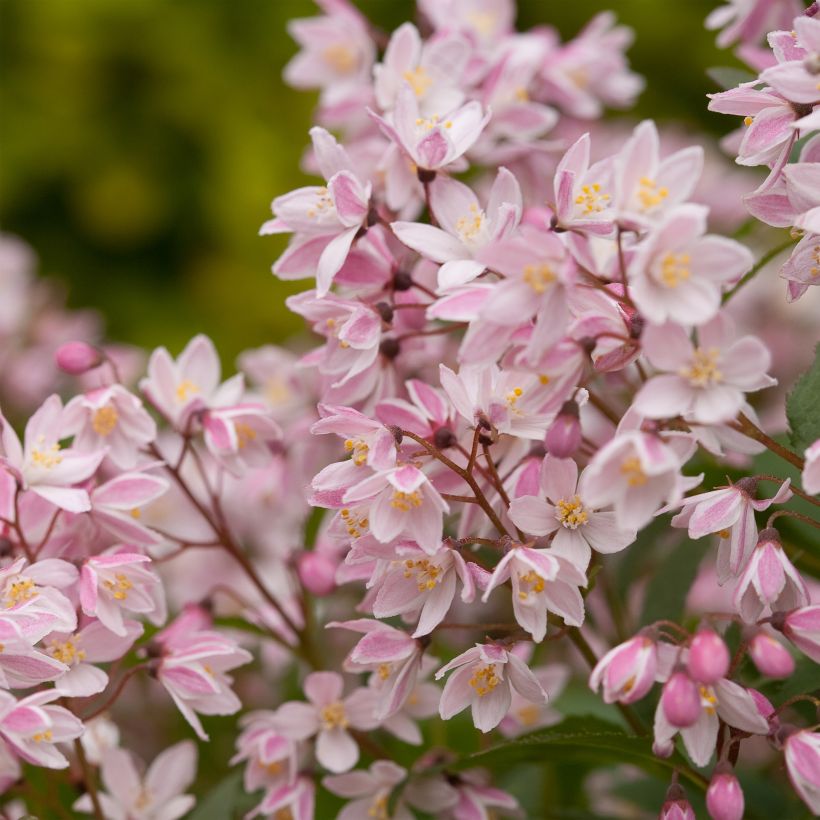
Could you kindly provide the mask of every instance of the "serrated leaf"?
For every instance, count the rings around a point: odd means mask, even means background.
[[[705,74],[723,90],[727,90],[756,79],[756,76],[747,71],[733,67],[722,66],[708,68]]]
[[[789,435],[792,446],[801,454],[820,437],[820,344],[815,349],[815,357],[811,368],[799,378],[786,400],[786,409],[789,426]]]
[[[526,761],[588,762],[597,764],[630,763],[651,774],[666,778],[670,770],[678,770],[680,774],[702,788],[704,780],[689,768],[677,751],[670,758],[662,759],[652,754],[652,739],[628,734],[616,724],[593,716],[573,716],[552,727],[527,734],[484,751],[463,757],[454,764],[448,764],[447,769],[452,771],[481,767],[496,771],[502,771],[513,765]]]

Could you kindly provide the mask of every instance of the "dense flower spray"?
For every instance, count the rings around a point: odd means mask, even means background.
[[[320,91],[305,167],[322,181],[276,197],[263,236],[288,235],[272,272],[313,283],[287,305],[306,320],[320,343],[300,358],[272,346],[245,352],[227,380],[211,340],[197,335],[177,357],[160,346],[146,360],[88,340],[58,339],[49,352],[28,351],[50,379],[72,377],[73,395],[64,398],[38,384],[0,416],[0,782],[22,812],[74,793],[72,808],[102,818],[179,818],[192,807],[197,755],[193,740],[155,745],[147,770],[130,750],[147,718],[146,745],[174,708],[200,742],[231,730],[213,716],[241,716],[234,734],[249,818],[411,818],[422,812],[456,820],[539,811],[504,773],[529,748],[529,765],[553,742],[593,764],[632,761],[671,774],[661,817],[694,817],[683,787],[702,789],[712,818],[740,818],[744,809],[742,748],[813,811],[820,811],[820,750],[809,671],[820,658],[816,535],[820,482],[820,376],[806,375],[789,401],[790,444],[765,432],[784,398],[777,390],[781,354],[762,339],[759,317],[735,308],[734,296],[773,255],[714,231],[709,213],[725,196],[698,194],[704,149],[670,144],[648,119],[623,138],[599,118],[604,108],[629,106],[644,85],[624,57],[632,33],[604,12],[567,43],[548,27],[516,32],[514,0],[418,0],[419,21],[384,35],[347,0],[318,0],[320,15],[290,24],[300,49],[284,71],[289,84]],[[740,164],[768,168],[768,176],[744,201],[753,218],[789,232],[782,272],[792,301],[820,281],[820,16],[795,0],[738,0],[716,10],[707,23],[755,69],[750,81],[711,95],[710,109],[746,118],[733,147]],[[4,305],[29,299],[31,256],[19,241],[3,237],[0,324],[1,395],[21,392],[25,328]],[[565,717],[560,696],[566,686],[588,703],[610,719]],[[50,797],[25,786],[33,768],[66,771]],[[589,800],[616,786],[588,777]],[[620,813],[601,797],[602,814]]]

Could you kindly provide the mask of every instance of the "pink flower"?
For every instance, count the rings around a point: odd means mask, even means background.
[[[267,791],[261,803],[245,816],[249,819],[261,815],[265,817],[275,816],[280,812],[294,820],[315,820],[315,785],[312,777],[300,776],[293,781],[272,788]]]
[[[462,584],[461,600],[466,603],[472,602],[475,592],[475,587],[465,561],[456,550],[443,546],[431,555],[410,544],[398,544],[395,551],[396,559],[391,561],[383,575],[372,583],[377,590],[372,613],[378,618],[386,618],[401,614],[418,617],[417,627],[412,636],[414,638],[429,634],[444,618],[449,610],[456,592],[457,580]]]
[[[637,306],[647,320],[655,324],[671,321],[685,325],[699,325],[712,319],[719,312],[722,290],[742,277],[752,266],[754,261],[751,252],[739,243],[721,236],[705,235],[707,210],[703,205],[682,204],[670,211],[660,225],[639,245],[628,267],[631,294]],[[651,352],[654,346],[645,343],[645,350]]]
[[[369,522],[370,530],[374,537],[383,543],[387,543],[404,534],[415,540],[427,554],[434,554],[441,545],[443,526],[443,514],[449,507],[424,473],[410,464],[375,473],[349,488],[343,498],[344,504],[369,501],[370,507]]]
[[[496,566],[482,598],[485,603],[494,589],[507,581],[511,580],[513,610],[517,621],[532,637],[535,642],[541,642],[547,633],[547,612],[556,612],[569,626],[580,626],[584,619],[584,602],[578,587],[586,585],[586,575],[570,561],[552,554],[552,550],[515,546],[506,553]]]
[[[820,284],[820,232],[809,232],[796,245],[790,257],[780,270],[780,276],[788,282],[788,301],[794,301],[798,299],[812,286]]]
[[[784,756],[789,777],[795,789],[812,812],[820,815],[820,733],[807,730],[802,730],[789,735],[784,744]]]
[[[266,235],[287,232],[295,233],[292,242],[273,267],[273,272],[284,279],[296,279],[315,274],[318,297],[326,295],[336,275],[344,265],[356,236],[367,224],[372,186],[358,177],[346,152],[324,128],[315,127],[310,131],[315,154],[320,169],[326,180],[326,186],[307,186],[278,197],[272,203],[274,218],[263,225],[259,233]]]
[[[154,625],[163,625],[167,615],[164,594],[160,580],[151,568],[143,565],[152,563],[149,557],[136,552],[116,551],[88,558],[82,566],[79,592],[81,605],[84,613],[90,616],[96,616],[109,630],[122,637],[127,633],[123,616],[124,612],[145,615]]]
[[[211,340],[203,335],[198,335],[191,340],[177,359],[173,360],[165,347],[156,348],[151,355],[148,365],[148,376],[140,381],[140,388],[152,404],[177,429],[183,431],[187,428],[193,415],[204,409],[232,405],[239,400],[243,387],[243,378],[240,373],[220,385],[221,368],[218,355]]]
[[[35,648],[22,634],[20,629],[13,621],[2,619],[0,623],[0,677],[0,686],[6,689],[28,688],[54,680],[64,674],[67,670],[65,664]]]
[[[615,513],[596,510],[585,504],[583,493],[583,474],[579,483],[577,465],[572,459],[557,459],[547,454],[541,465],[539,485],[540,496],[527,495],[513,499],[509,509],[510,519],[524,532],[538,536],[555,533],[551,545],[550,554],[564,558],[573,563],[581,572],[585,572],[590,561],[592,548],[604,554],[619,552],[635,539],[635,531],[620,530],[616,525]]]
[[[241,701],[231,689],[232,679],[225,673],[252,660],[251,654],[238,646],[233,640],[214,631],[187,628],[183,630],[176,629],[186,623],[184,614],[156,637],[164,651],[157,665],[156,676],[168,692],[183,715],[201,740],[209,740],[196,713],[218,715],[228,715],[236,713],[241,707]]]
[[[205,444],[209,451],[225,469],[235,475],[241,475],[249,469],[256,467],[263,467],[271,460],[271,443],[281,440],[282,431],[278,424],[271,418],[270,412],[264,405],[245,403],[219,409],[209,410],[204,413],[202,422]]]
[[[644,697],[654,685],[658,667],[658,660],[656,643],[646,635],[638,635],[608,651],[598,662],[592,672],[589,681],[590,686],[595,692],[603,684],[603,698],[606,703],[620,702],[625,703],[632,703]]]
[[[359,759],[359,747],[347,729],[371,730],[375,725],[372,696],[360,697],[356,691],[346,698],[342,698],[344,684],[342,676],[334,672],[313,672],[306,677],[303,684],[304,693],[310,703],[288,702],[279,707],[272,721],[274,727],[281,735],[292,740],[303,740],[316,735],[316,757],[320,764],[331,772],[344,772],[353,767]]]
[[[510,234],[520,221],[522,208],[522,196],[517,180],[506,168],[500,168],[488,198],[486,209],[482,209],[478,199],[469,187],[446,176],[439,176],[430,185],[430,205],[440,227],[412,222],[393,222],[391,228],[400,241],[426,258],[442,264],[438,274],[439,291],[447,291],[472,281],[486,268],[480,254]]]
[[[744,795],[739,782],[729,764],[718,764],[708,787],[706,797],[707,808],[712,820],[742,820],[744,813]]]
[[[820,663],[820,605],[810,605],[794,610],[785,616],[781,627],[783,632],[790,641],[815,662]]]
[[[659,820],[696,820],[696,816],[692,807],[687,798],[684,790],[679,784],[673,783],[667,791],[666,798],[659,814]]]
[[[143,633],[143,627],[135,621],[124,621],[125,635],[119,635],[109,630],[97,619],[83,626],[77,633],[52,632],[46,639],[47,651],[51,657],[65,665],[66,669],[54,686],[56,690],[69,697],[86,697],[104,691],[109,679],[107,673],[92,664],[110,662],[121,659],[131,648],[133,644]]]
[[[764,70],[761,74],[759,80],[772,88],[792,103],[812,106],[818,103],[817,73],[814,69],[817,55],[820,51],[820,20],[802,14],[793,21],[793,25],[796,42],[790,42],[788,53],[783,54],[775,47],[775,55],[778,59],[778,64]]]
[[[659,704],[655,716],[655,745],[661,748],[669,747],[676,733],[680,731],[686,749],[693,762],[700,767],[707,765],[715,748],[720,720],[737,729],[755,734],[768,734],[768,722],[759,712],[751,695],[747,689],[727,679],[722,679],[712,686],[699,686],[701,712],[694,723],[680,730],[671,724],[665,716],[663,706]]]
[[[71,486],[88,479],[96,470],[105,455],[105,450],[84,454],[73,448],[62,449],[60,441],[70,434],[66,423],[68,414],[57,394],[49,397],[31,417],[26,425],[23,445],[8,422],[0,413],[0,470],[4,465],[24,488],[30,490],[56,506],[71,512],[86,512],[90,507],[87,490]]]
[[[352,408],[330,405],[320,404],[318,408],[321,418],[311,426],[311,433],[316,434],[334,433],[344,438],[344,448],[351,456],[352,463],[358,467],[366,465],[375,470],[386,470],[396,465],[396,442],[394,434],[381,422],[372,419]]]
[[[498,725],[508,712],[511,702],[511,687],[532,703],[540,704],[546,701],[547,695],[530,669],[520,658],[501,647],[493,644],[476,644],[476,646],[456,657],[436,673],[436,680],[453,670],[445,685],[440,702],[440,716],[446,721],[467,707],[471,706],[474,725],[483,732],[488,732]]]
[[[189,812],[196,802],[192,795],[181,794],[192,784],[196,774],[197,749],[191,741],[183,741],[168,748],[155,757],[144,775],[129,751],[117,748],[109,750],[101,762],[101,777],[105,790],[97,795],[106,818],[116,820],[176,820]],[[84,794],[73,806],[74,810],[92,814],[94,810],[90,795]]]
[[[619,529],[629,531],[642,528],[664,502],[674,504],[679,500],[686,486],[679,472],[681,465],[691,448],[691,444],[684,438],[676,437],[665,440],[651,433],[627,429],[618,434],[598,450],[584,472],[584,501],[593,507],[601,508],[612,504],[615,510],[615,523]]]
[[[125,542],[143,545],[157,544],[161,539],[150,527],[140,523],[142,508],[152,503],[168,491],[170,485],[164,478],[146,473],[122,473],[91,491],[91,519],[103,529]]]
[[[23,760],[34,765],[54,769],[66,768],[70,763],[56,745],[77,738],[83,733],[83,723],[68,710],[60,706],[46,705],[60,696],[59,692],[52,690],[41,691],[17,701],[7,692],[0,690],[0,735]]]
[[[297,762],[296,744],[279,734],[275,727],[275,713],[270,711],[256,711],[244,715],[240,720],[243,729],[236,741],[237,752],[230,761],[231,766],[245,761],[243,781],[246,792],[252,792],[261,788],[270,789],[294,780]]]
[[[394,787],[406,778],[407,770],[388,760],[376,760],[366,772],[359,770],[343,774],[325,776],[321,783],[333,794],[350,800],[337,815],[337,820],[358,820],[365,817],[387,817],[389,799]],[[388,815],[398,820],[409,820],[413,816],[401,803]]]
[[[425,116],[421,115],[418,98],[410,82],[405,82],[398,91],[394,108],[390,119],[371,114],[387,137],[391,140],[422,170],[435,172],[457,161],[476,142],[490,117],[489,112],[483,112],[481,104],[473,100],[453,110],[437,111]]]
[[[805,450],[805,465],[802,474],[802,480],[804,491],[814,494],[820,493],[820,438]]]
[[[784,503],[791,497],[790,480],[783,481],[774,497],[767,499],[755,499],[757,484],[753,479],[741,479],[738,483],[704,493],[689,496],[681,502],[682,510],[671,520],[674,527],[688,526],[689,538],[698,539],[709,533],[721,533],[721,540],[718,552],[717,564],[718,580],[723,584],[730,576],[736,576],[744,567],[751,551],[757,541],[757,529],[754,515],[755,511],[764,511],[774,504]]]
[[[767,606],[771,613],[788,611],[809,605],[808,591],[804,581],[786,556],[781,544],[777,531],[773,529],[765,529],[760,534],[757,545],[745,570],[739,579],[734,595],[734,606],[745,622],[753,623],[760,619]]]
[[[78,451],[94,453],[107,448],[107,455],[120,469],[130,469],[136,465],[141,450],[156,439],[156,425],[139,399],[119,384],[108,387],[96,389],[72,399],[66,406],[67,425],[75,435],[74,445]]]
[[[645,353],[650,362],[666,374],[653,377],[641,388],[633,403],[638,412],[650,418],[668,418],[680,415],[705,424],[714,424],[733,420],[744,405],[746,392],[756,391],[776,384],[776,380],[766,374],[771,362],[770,352],[757,337],[747,336],[731,342],[732,330],[725,317],[721,315],[698,329],[698,346],[692,343],[687,332],[676,323],[647,328],[642,338]]]
[[[726,4],[714,9],[706,19],[706,27],[713,30],[722,29],[717,38],[718,47],[724,48],[738,41],[742,43],[753,43],[772,30],[789,26],[794,17],[802,13],[803,7],[799,0],[729,0]]]

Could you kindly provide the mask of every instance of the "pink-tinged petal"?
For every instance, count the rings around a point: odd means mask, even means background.
[[[108,682],[108,675],[102,670],[89,664],[82,663],[75,666],[58,680],[55,684],[55,689],[67,697],[88,697],[103,691],[106,687]]]
[[[358,226],[353,226],[334,237],[324,248],[319,259],[316,271],[317,294],[321,297],[327,294],[334,278],[341,268],[345,261],[358,231]]]
[[[164,494],[170,485],[164,478],[143,473],[123,473],[93,491],[92,498],[94,506],[103,505],[117,509],[128,510],[145,505]]]
[[[470,187],[445,175],[439,175],[430,185],[430,201],[431,207],[438,223],[449,235],[457,236],[459,231],[459,222],[471,218],[480,210],[479,201]]]
[[[524,532],[533,535],[542,536],[554,531],[560,526],[555,516],[555,507],[546,503],[543,499],[533,496],[524,496],[512,500],[508,513],[514,524]]]
[[[718,715],[712,710],[704,709],[695,724],[689,727],[680,730],[687,752],[696,766],[702,767],[707,765],[715,749],[719,724]]]
[[[351,769],[359,759],[359,747],[349,733],[339,728],[334,729],[320,731],[316,743],[316,755],[318,762],[331,772],[338,773]]]
[[[314,672],[306,677],[303,686],[305,696],[315,705],[321,707],[340,700],[344,683],[340,674],[333,672]]]
[[[689,521],[689,533],[690,537],[697,539],[707,534],[730,528],[737,522],[741,514],[744,501],[742,493],[738,490],[732,489],[727,489],[709,500],[700,502],[695,508]]]
[[[545,703],[548,697],[541,684],[526,663],[511,652],[508,656],[507,674],[512,685],[520,695],[530,702],[538,704]]]
[[[319,722],[315,709],[308,704],[296,702],[288,702],[279,707],[271,719],[272,724],[277,732],[292,740],[303,740],[318,732]]]
[[[643,385],[635,397],[633,405],[638,412],[648,418],[670,418],[687,413],[690,409],[696,394],[690,384],[683,378],[677,375],[663,374],[652,378]]]
[[[422,609],[416,629],[412,637],[416,638],[428,634],[443,620],[450,608],[456,589],[456,574],[451,571],[445,574],[442,580],[427,597]]]
[[[403,244],[427,258],[440,263],[456,260],[463,259],[468,255],[465,247],[458,239],[442,230],[429,225],[410,222],[395,222],[390,224],[394,233]]]
[[[687,364],[692,355],[693,347],[687,331],[679,325],[669,323],[662,326],[651,325],[645,330],[641,340],[644,351],[651,364],[661,370],[675,372]]]
[[[818,98],[817,78],[804,67],[802,61],[789,61],[784,63],[767,68],[760,74],[760,81],[771,86],[790,101],[795,103],[810,104],[816,103]]]
[[[508,683],[502,682],[486,694],[475,698],[472,703],[472,714],[475,727],[485,733],[495,728],[508,713],[511,702],[511,692]]]
[[[756,165],[763,164],[776,157],[780,146],[791,137],[793,133],[791,127],[797,117],[794,111],[788,106],[782,104],[763,110],[755,116],[753,122],[747,129],[740,144],[737,162],[743,165]]]
[[[329,180],[327,187],[334,202],[339,220],[347,227],[359,227],[367,216],[369,193],[368,187],[363,186],[353,174],[347,171],[340,171]]]
[[[86,512],[91,509],[91,503],[87,490],[64,487],[37,485],[30,488],[32,492],[54,505],[69,512],[76,513]]]
[[[768,722],[758,710],[755,700],[747,689],[727,679],[722,679],[715,684],[715,691],[717,699],[717,710],[720,718],[730,725],[743,731],[759,734],[768,734]]]
[[[485,270],[484,264],[470,259],[457,259],[450,261],[446,261],[439,270],[438,277],[438,287],[440,291],[447,291],[467,284],[472,281]]]
[[[350,657],[355,663],[366,665],[389,663],[406,659],[415,651],[416,646],[414,641],[404,632],[383,625],[373,620],[373,628],[357,645],[351,653]]]
[[[595,551],[604,554],[612,554],[620,551],[633,542],[637,536],[635,531],[617,529],[616,518],[614,512],[595,512],[590,517],[587,523],[581,530],[581,536],[586,539]]]
[[[540,485],[547,498],[554,502],[564,499],[571,499],[575,494],[578,481],[578,472],[577,465],[573,459],[559,459],[547,454],[542,464],[540,478]]]

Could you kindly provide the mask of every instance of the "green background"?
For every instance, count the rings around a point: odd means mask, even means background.
[[[215,339],[227,363],[242,348],[287,338],[301,328],[301,320],[285,311],[283,297],[307,284],[278,282],[269,271],[287,238],[258,238],[258,226],[268,217],[271,198],[306,182],[299,168],[316,95],[293,92],[281,82],[281,70],[296,48],[284,30],[287,19],[317,13],[310,0],[0,0],[0,226],[31,241],[40,256],[42,273],[68,282],[70,306],[99,306],[112,338],[151,347],[163,343],[176,350],[195,332],[205,331]],[[649,80],[637,110],[630,114],[677,122],[692,130],[729,130],[732,121],[706,111],[704,93],[715,88],[704,69],[733,61],[714,47],[714,34],[704,31],[703,20],[715,1],[612,0],[608,2],[521,0],[518,27],[550,23],[570,38],[597,12],[610,7],[637,32],[630,54],[633,68]],[[407,0],[359,0],[358,5],[386,30],[413,16],[414,4]]]

